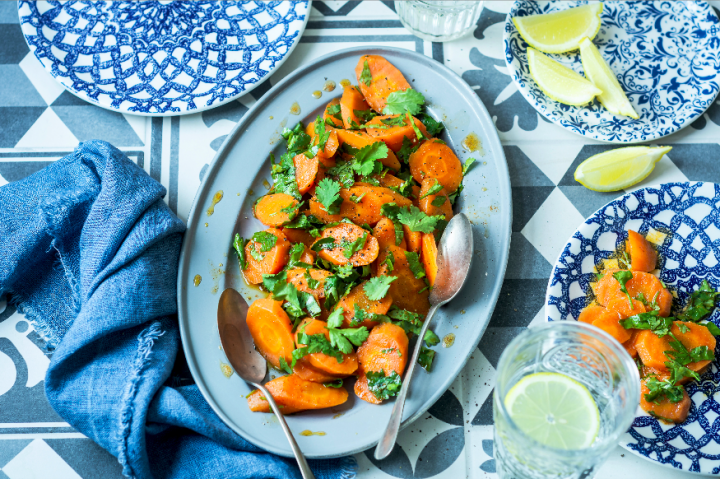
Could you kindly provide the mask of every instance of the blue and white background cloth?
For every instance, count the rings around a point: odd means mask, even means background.
[[[445,45],[423,41],[406,32],[394,11],[393,2],[313,2],[308,26],[294,54],[262,85],[244,97],[213,110],[183,117],[153,118],[124,115],[85,103],[64,90],[45,70],[29,50],[21,32],[15,2],[0,2],[0,185],[19,180],[71,152],[80,140],[101,139],[115,144],[169,190],[165,201],[185,221],[201,179],[220,144],[239,119],[269,88],[297,67],[336,49],[373,44],[406,48],[426,54],[454,70],[474,88],[494,119],[505,149],[511,177],[514,216],[510,260],[500,299],[485,336],[454,385],[428,413],[400,434],[399,445],[387,461],[373,463],[372,452],[357,454],[361,479],[414,478],[496,478],[492,451],[492,394],[496,364],[503,349],[525,326],[543,321],[545,292],[552,266],[572,233],[595,210],[620,194],[591,193],[572,179],[574,168],[587,157],[612,148],[563,130],[541,118],[516,89],[503,62],[502,33],[510,2],[487,2],[473,34]],[[114,458],[63,422],[46,403],[43,380],[50,358],[39,336],[25,319],[0,299],[0,478],[121,478],[121,469]],[[720,104],[716,102],[693,125],[659,142],[674,149],[660,161],[652,175],[637,187],[673,181],[699,180],[720,183]],[[618,447],[597,477],[623,479],[646,477],[667,479],[693,476],[649,463]],[[336,80],[351,78],[352,72],[340,73]],[[720,10],[720,1],[710,3]],[[184,382],[193,381],[186,372]]]

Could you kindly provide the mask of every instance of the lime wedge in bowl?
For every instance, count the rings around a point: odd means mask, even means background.
[[[574,175],[574,179],[590,190],[601,192],[608,192],[621,190],[629,187],[645,179],[653,170],[656,163],[673,147],[659,147],[638,146],[613,149],[593,156],[582,162],[577,168]]]
[[[600,17],[603,7],[602,3],[591,4],[551,13],[511,18],[521,36],[530,46],[547,53],[562,53],[578,49],[580,40],[585,37],[591,39],[598,33],[601,24]]]
[[[542,372],[525,376],[511,388],[505,398],[504,403],[511,418],[523,432],[542,444],[560,449],[583,449],[592,445],[598,434],[600,426],[600,418],[598,406],[586,387],[572,378],[558,373]]]
[[[580,49],[581,59],[585,75],[595,86],[602,90],[602,94],[598,96],[599,102],[611,113],[630,117],[637,120],[639,116],[632,106],[617,79],[615,74],[602,57],[596,46],[589,39],[585,38],[580,41]]]
[[[532,48],[528,48],[528,61],[530,74],[542,91],[550,98],[564,104],[578,106],[586,105],[603,92],[589,81],[576,72]]]

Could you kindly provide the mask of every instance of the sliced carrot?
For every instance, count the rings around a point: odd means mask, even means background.
[[[340,189],[340,196],[343,200],[340,206],[340,213],[332,215],[328,214],[324,207],[313,197],[309,202],[309,212],[321,221],[328,223],[338,222],[347,217],[357,225],[367,224],[373,226],[383,218],[381,210],[383,204],[394,202],[402,207],[412,204],[410,200],[387,188],[372,186],[364,184],[358,184],[348,189]],[[358,202],[356,203],[350,199],[352,196]]]
[[[426,178],[422,181],[418,203],[418,208],[426,214],[431,216],[440,215],[444,215],[447,222],[453,217],[453,211],[447,191],[443,188],[434,194],[428,194],[431,188],[438,184],[437,180],[433,178]],[[439,207],[434,205],[439,203]]]
[[[304,380],[292,373],[291,375],[281,376],[264,384],[277,404],[282,407],[283,414],[305,410],[323,409],[339,405],[347,401],[348,393],[344,388],[330,388],[318,383]],[[248,398],[248,405],[253,412],[270,412],[269,404],[260,390],[255,390]]]
[[[298,261],[308,264],[312,265],[314,263],[315,259],[315,252],[308,248],[308,246],[305,246],[305,248]]]
[[[336,131],[335,129],[326,125],[326,133],[329,129],[329,134],[323,149],[318,151],[317,156],[320,157],[331,158],[337,150],[339,146],[339,142]],[[306,132],[311,138],[311,145],[317,145],[319,140],[316,139],[315,128],[314,122],[310,122],[306,128]]]
[[[332,122],[334,127],[339,128],[343,128],[344,126],[343,121],[330,114],[329,110],[336,105],[340,104],[340,98],[335,98],[327,104],[323,114],[323,120],[327,122],[328,118]]]
[[[366,122],[360,118],[353,112],[357,111],[370,110],[369,106],[366,102],[362,94],[354,86],[348,85],[344,89],[340,102],[341,110],[341,115],[343,120],[344,128],[348,129],[362,125]]]
[[[364,289],[366,281],[350,289],[352,290],[338,302],[337,308],[342,307],[344,316],[343,327],[351,327],[351,323],[355,315],[355,308],[359,309],[368,313],[384,315],[388,312],[392,304],[392,298],[388,295],[381,299],[376,301],[370,300],[367,296]],[[364,326],[371,329],[379,323],[373,321],[365,320],[357,325],[352,325],[352,327]]]
[[[431,233],[422,233],[422,252],[421,256],[424,268],[429,282],[432,287],[434,285],[438,270],[437,261],[437,254],[438,256],[437,246],[435,242],[435,236]]]
[[[254,209],[254,213],[257,219],[267,226],[279,226],[290,221],[289,213],[281,211],[283,208],[296,207],[299,203],[296,199],[289,195],[282,193],[263,195],[255,205]]]
[[[433,140],[429,140],[422,143],[419,149],[410,155],[409,160],[410,171],[416,181],[421,184],[424,178],[436,178],[446,191],[451,193],[456,191],[462,181],[462,166],[459,160],[450,147],[445,144]]]
[[[356,381],[354,385],[354,391],[357,397],[367,402],[377,405],[383,402],[379,399],[369,390],[368,380],[365,372],[360,364],[357,372],[358,376]]]
[[[422,278],[420,279],[416,278],[410,269],[409,264],[405,255],[405,250],[395,246],[390,245],[381,251],[378,257],[378,262],[377,275],[381,276],[385,275],[398,277],[391,284],[388,293],[392,298],[394,305],[400,308],[423,315],[426,315],[430,308],[429,299],[429,292]],[[394,264],[391,272],[385,259],[391,252],[394,258]]]
[[[664,317],[668,316],[670,312],[672,304],[672,296],[670,292],[663,287],[659,279],[652,274],[638,271],[633,271],[633,278],[626,283],[626,289],[632,298],[637,298],[640,292],[649,303],[654,299],[659,307],[659,314]],[[620,289],[620,284],[613,274],[620,270],[615,269],[611,269],[604,272],[603,277],[596,283],[595,292],[597,299],[600,304],[607,305],[611,300],[622,297],[628,298]]]
[[[340,376],[331,375],[311,365],[307,358],[300,358],[296,363],[293,369],[293,373],[300,378],[310,382],[322,383],[331,382],[341,378]]]
[[[335,357],[321,353],[313,353],[305,356],[312,366],[328,374],[339,376],[347,376],[352,374],[357,370],[358,364],[357,354],[353,352],[349,354],[343,354],[342,361],[339,363]],[[326,322],[311,318],[305,318],[298,327],[295,333],[295,341],[298,348],[307,347],[299,342],[299,336],[300,332],[310,335],[324,334],[329,341],[329,333]]]
[[[666,371],[667,369],[664,363],[668,360],[664,352],[673,350],[669,343],[672,338],[668,335],[661,338],[649,330],[643,330],[638,333],[635,345],[639,355],[644,365],[659,371]],[[716,339],[705,326],[690,322],[683,322],[677,321],[673,323],[671,331],[684,346],[689,350],[693,349],[700,346],[706,346],[713,352],[716,345]],[[705,360],[690,363],[686,367],[694,371],[701,371],[710,364],[710,361]],[[682,324],[690,330],[684,333],[680,331],[678,324]]]
[[[391,126],[387,125],[382,121],[397,118],[401,115],[386,115],[384,116],[378,116],[366,123],[367,128],[366,132],[371,136],[378,140],[383,141],[393,152],[398,152],[402,147],[404,138],[407,138],[413,146],[418,143],[417,133],[408,120],[406,115],[402,115],[404,119],[404,125],[400,126]],[[424,138],[428,138],[427,130],[421,121],[413,117],[412,119],[416,126],[421,132]]]
[[[387,60],[383,57],[378,55],[362,55],[355,69],[356,75],[360,89],[368,104],[378,113],[382,113],[387,103],[388,97],[391,93],[398,91],[403,91],[412,88],[401,72]],[[363,71],[366,67],[366,62],[371,76],[370,84],[366,85],[363,81]]]
[[[293,268],[287,270],[287,282],[293,284],[298,291],[306,292],[314,296],[320,305],[321,304],[320,300],[325,298],[324,284],[326,279],[333,275],[329,271],[318,269],[310,269],[309,272],[309,276],[318,283],[315,288],[311,288],[305,275],[309,271],[304,268]]]
[[[605,331],[621,343],[628,341],[631,337],[631,331],[623,327],[619,322],[620,321],[636,314],[644,313],[645,309],[642,303],[633,299],[633,309],[630,308],[630,304],[627,298],[618,298],[611,301],[608,305],[605,312],[599,315],[599,317],[593,321],[592,325],[597,327]]]
[[[422,233],[420,232],[413,231],[406,225],[402,225],[404,234],[404,237],[407,241],[408,251],[420,254],[422,245]]]
[[[623,346],[631,357],[635,358],[638,354],[635,346],[635,342],[638,330],[632,330],[630,339],[629,339],[623,343],[622,342]]]
[[[314,241],[313,236],[305,230],[301,229],[289,228],[282,228],[283,233],[289,241],[296,244],[301,243],[307,246],[311,246]]]
[[[288,260],[288,254],[291,244],[280,230],[275,228],[267,228],[266,232],[272,234],[278,238],[276,244],[269,252],[261,252],[261,245],[250,240],[245,247],[246,258],[248,266],[243,272],[246,281],[251,284],[260,284],[263,280],[263,274],[276,274],[284,267]],[[258,260],[250,253],[254,249],[257,254],[261,255],[263,260]]]
[[[381,186],[386,187],[394,187],[398,188],[405,184],[403,180],[389,173],[382,175],[375,175],[375,177],[379,182]],[[412,198],[419,198],[420,194],[420,187],[416,185],[411,186],[412,192]]]
[[[365,372],[372,371],[376,372],[383,370],[388,375],[394,371],[400,375],[402,375],[404,371],[408,357],[408,337],[404,330],[400,327],[391,323],[384,323],[373,328],[365,342],[359,347],[357,353],[359,362]]]
[[[319,161],[317,157],[309,158],[303,154],[298,154],[292,159],[295,166],[295,174],[299,192],[302,194],[306,194],[315,183],[319,168]]]
[[[595,305],[589,305],[582,310],[578,318],[578,322],[583,322],[588,324],[592,324],[595,320],[599,319],[599,318],[608,311],[603,306]]]
[[[354,224],[346,223],[342,223],[338,225],[326,228],[316,242],[324,240],[326,238],[331,238],[335,241],[330,250],[326,244],[319,252],[319,256],[327,261],[337,265],[342,265],[350,263],[354,266],[363,266],[372,263],[377,257],[379,250],[378,240],[366,230]],[[346,250],[354,243],[361,240],[365,237],[364,244],[361,248],[352,253],[350,257],[347,257]]]
[[[656,402],[650,402],[645,399],[645,394],[649,394],[649,389],[646,384],[647,378],[641,381],[640,405],[642,409],[656,417],[667,422],[676,423],[683,423],[687,418],[691,405],[691,401],[687,393],[683,387],[683,396],[682,400],[676,403],[671,402],[668,398],[663,397]]]
[[[407,250],[407,245],[404,236],[402,238],[399,245],[397,243],[397,236],[393,222],[384,216],[374,227],[373,234],[378,240],[380,249],[382,249],[387,245],[396,245]]]
[[[261,298],[254,301],[249,307],[246,321],[256,348],[265,359],[278,369],[280,365],[280,357],[284,358],[289,364],[292,360],[292,352],[295,348],[292,331],[292,324],[288,316],[282,307],[282,301],[276,301],[269,298]]]
[[[631,269],[635,271],[650,272],[656,268],[657,252],[647,240],[641,235],[631,229],[628,233],[628,238],[626,242],[625,248],[631,259]]]
[[[341,130],[337,130],[337,136],[341,145],[345,143],[355,148],[360,149],[364,147],[378,142],[378,141],[366,133],[361,131]],[[386,157],[377,159],[385,166],[394,170],[400,170],[401,164],[392,150],[388,149],[388,153]]]

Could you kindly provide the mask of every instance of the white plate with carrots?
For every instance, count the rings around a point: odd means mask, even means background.
[[[204,397],[228,426],[261,448],[287,457],[292,455],[275,418],[265,411],[262,399],[229,368],[219,340],[215,317],[220,292],[229,287],[239,290],[254,310],[248,322],[256,332],[256,346],[273,367],[267,379],[292,391],[284,398],[288,422],[305,454],[312,458],[335,457],[364,450],[376,444],[392,409],[392,393],[402,376],[413,327],[409,312],[421,319],[427,310],[427,289],[433,279],[429,258],[444,217],[463,211],[474,225],[476,254],[468,282],[460,295],[438,313],[431,328],[447,347],[435,345],[431,372],[417,371],[405,409],[404,425],[421,416],[451,384],[477,346],[498,298],[508,256],[511,220],[511,194],[506,162],[492,120],[474,92],[452,71],[417,53],[392,48],[354,48],[327,55],[300,69],[273,87],[242,119],[225,142],[206,175],[191,212],[181,258],[178,287],[181,334],[188,365]],[[359,88],[339,88],[318,99],[310,94],[330,79],[338,83],[349,77]],[[364,374],[376,353],[394,360],[385,362],[382,374]],[[380,55],[383,60],[363,68],[362,55]],[[398,70],[399,78],[383,74],[389,65]],[[474,164],[470,170],[449,172],[463,165]],[[323,354],[305,354],[312,346]]]

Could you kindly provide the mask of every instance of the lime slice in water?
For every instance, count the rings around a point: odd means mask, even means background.
[[[506,396],[504,402],[510,416],[522,431],[537,441],[548,446],[566,450],[587,448],[594,442],[598,434],[600,423],[599,411],[596,402],[586,387],[575,380],[562,374],[545,372],[532,374],[524,377],[512,387]]]

